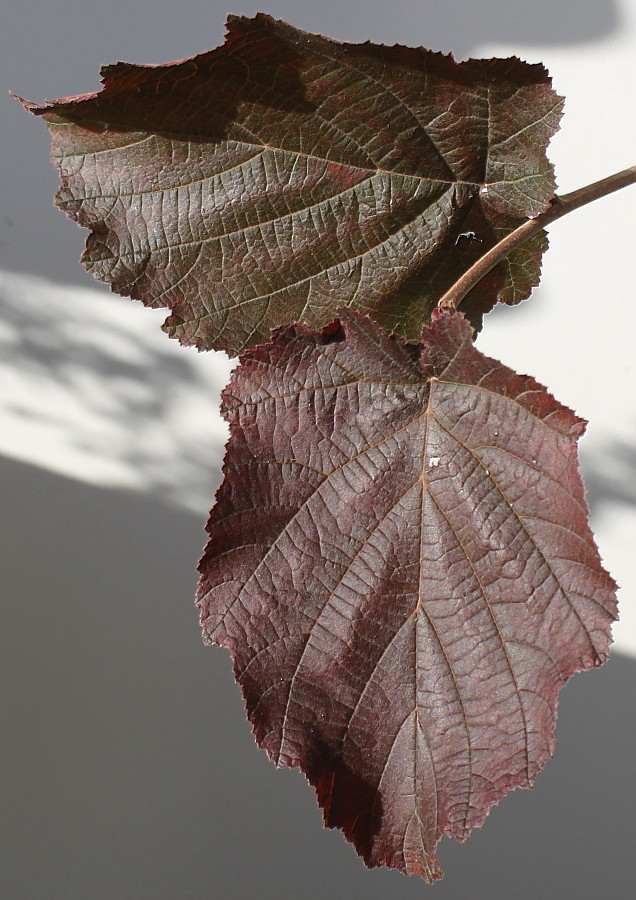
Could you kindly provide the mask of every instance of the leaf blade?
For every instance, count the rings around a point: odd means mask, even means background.
[[[587,522],[587,510],[576,461],[576,442],[585,424],[534,382],[481,355],[473,346],[470,326],[459,313],[438,312],[418,349],[390,338],[368,320],[343,310],[341,329],[320,335],[302,327],[280,329],[271,344],[246,354],[225,394],[224,408],[232,428],[223,484],[208,526],[210,540],[201,564],[200,608],[206,639],[230,648],[257,740],[278,765],[300,766],[316,789],[328,825],[340,827],[370,865],[387,865],[434,880],[442,876],[434,849],[443,833],[464,839],[511,787],[530,785],[552,751],[557,692],[572,672],[600,664],[607,656],[610,622],[615,616],[614,584],[601,566]]]
[[[495,229],[508,231],[546,207],[554,192],[554,179],[544,148],[558,126],[561,104],[543,67],[512,60],[471,60],[460,64],[438,53],[402,47],[340,44],[259,15],[254,20],[231,17],[225,46],[177,64],[139,67],[121,63],[103,70],[103,92],[28,108],[47,119],[62,180],[58,202],[79,224],[92,229],[83,261],[98,279],[152,306],[167,306],[173,311],[165,329],[185,343],[234,352],[268,338],[270,328],[293,320],[323,328],[341,306],[352,305],[415,341],[442,292],[458,277],[471,254],[455,245],[471,209],[477,209],[480,253],[492,246]],[[467,303],[467,312],[478,326],[483,311],[510,297],[510,275],[502,268]],[[537,249],[527,259],[515,296],[525,298],[538,279]]]

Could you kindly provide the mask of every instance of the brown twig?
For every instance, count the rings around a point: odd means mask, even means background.
[[[456,309],[473,287],[500,262],[508,256],[514,249],[557,219],[578,208],[620,189],[636,183],[636,165],[565,195],[554,197],[548,209],[534,218],[530,219],[506,236],[474,263],[439,300],[439,307],[452,307]]]

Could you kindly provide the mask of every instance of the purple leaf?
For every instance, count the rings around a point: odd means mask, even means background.
[[[229,17],[227,42],[220,48],[185,61],[159,66],[114,65],[103,69],[103,91],[26,108],[44,117],[52,134],[53,158],[62,178],[57,204],[90,233],[82,262],[114,291],[172,311],[164,329],[186,344],[235,352],[268,339],[272,327],[295,320],[323,328],[343,305],[368,313],[386,328],[416,342],[437,301],[472,262],[511,229],[545,209],[554,193],[554,178],[544,151],[559,122],[562,105],[544,68],[515,59],[454,61],[450,56],[399,46],[337,43],[259,14],[253,19]],[[538,281],[545,234],[521,247],[471,291],[462,307],[475,326],[498,300],[516,304]],[[457,241],[459,234],[474,231],[476,241]]]
[[[340,322],[320,334],[298,325],[278,329],[272,343],[245,353],[223,398],[231,431],[221,487],[208,526],[210,539],[201,564],[199,603],[206,641],[229,648],[257,740],[277,765],[300,767],[315,786],[327,825],[341,828],[369,866],[385,865],[432,880],[442,877],[435,848],[443,834],[464,840],[509,789],[530,786],[553,750],[558,691],[572,673],[601,664],[608,656],[611,621],[616,617],[615,584],[602,567],[587,521],[588,513],[577,465],[577,442],[586,424],[535,382],[482,355],[472,344],[472,328],[460,313],[437,310],[418,347],[390,337],[366,317],[343,309]]]

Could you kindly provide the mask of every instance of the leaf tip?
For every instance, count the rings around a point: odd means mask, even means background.
[[[29,112],[35,115],[38,115],[45,110],[47,104],[46,100],[44,106],[35,103],[24,98],[10,90],[7,92],[11,98],[17,101]]]

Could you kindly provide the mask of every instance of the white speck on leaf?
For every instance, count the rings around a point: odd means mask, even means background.
[[[441,458],[439,457],[430,457],[429,462],[429,466],[432,467],[436,467],[439,465]]]

